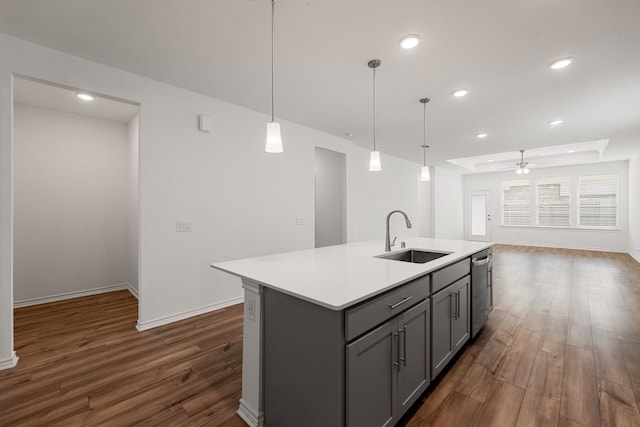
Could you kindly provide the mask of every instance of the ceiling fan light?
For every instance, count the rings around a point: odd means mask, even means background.
[[[370,154],[370,160],[369,171],[374,172],[380,171],[382,170],[381,166],[380,153],[379,151],[372,151]]]
[[[522,170],[522,171],[524,174],[528,174],[530,171],[530,169],[529,168],[525,166]]]
[[[427,166],[423,166],[421,167],[421,171],[420,180],[423,181],[430,181],[430,174],[429,167]]]
[[[516,174],[521,175],[523,173],[523,169],[522,168],[518,168],[517,170],[516,168]]]

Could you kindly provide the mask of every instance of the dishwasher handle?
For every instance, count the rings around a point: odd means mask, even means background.
[[[491,262],[491,255],[488,256],[482,259],[474,258],[472,259],[472,263],[474,267],[482,266]]]

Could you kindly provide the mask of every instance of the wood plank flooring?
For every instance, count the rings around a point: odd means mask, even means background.
[[[405,427],[444,426],[640,426],[640,265],[628,255],[598,252],[496,245],[494,269],[494,310],[480,335],[467,345],[452,365],[435,382],[400,424]],[[137,302],[126,290],[15,310],[15,345],[20,361],[16,368],[0,372],[0,426],[132,426],[245,426],[235,413],[241,392],[242,304],[144,332],[136,332]]]
[[[464,350],[454,365],[437,380],[403,421],[404,427],[454,426],[640,426],[640,269],[640,265],[628,255],[602,252],[496,245],[494,268],[494,309],[484,329]]]

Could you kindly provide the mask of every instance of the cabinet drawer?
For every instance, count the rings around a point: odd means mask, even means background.
[[[345,311],[345,339],[349,341],[370,329],[412,306],[429,296],[429,285],[430,275],[425,275],[408,283],[381,295],[359,304]]]
[[[470,273],[470,258],[466,258],[462,260],[441,269],[433,273],[432,274],[431,293],[435,293],[462,277]]]

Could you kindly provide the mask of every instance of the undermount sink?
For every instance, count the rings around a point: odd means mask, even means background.
[[[380,255],[376,256],[378,258],[401,261],[415,263],[425,263],[439,258],[451,254],[448,252],[440,252],[426,251],[414,249],[409,249],[403,251]]]

